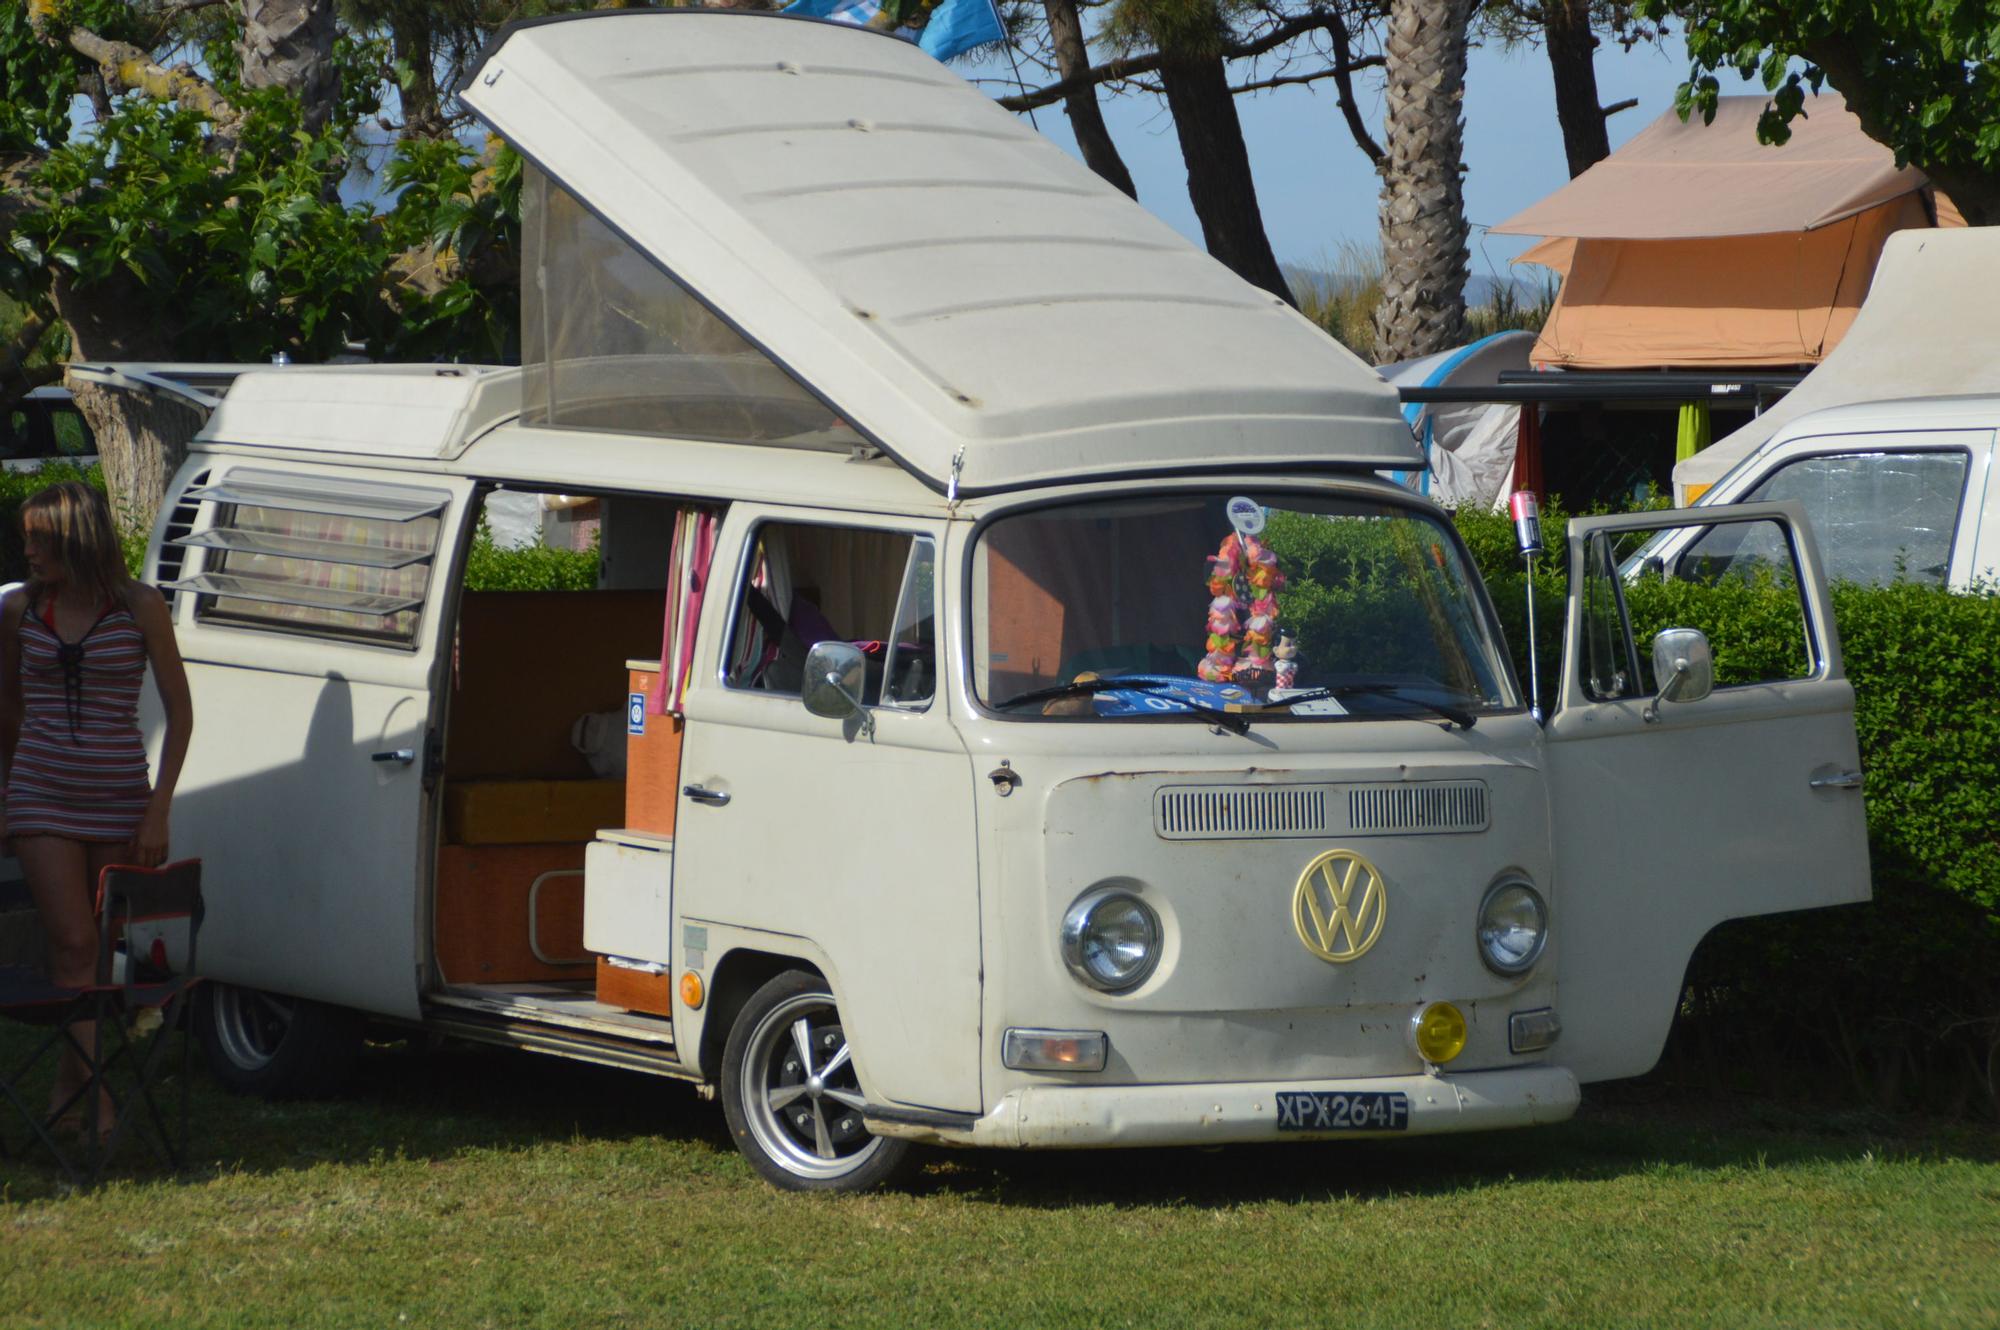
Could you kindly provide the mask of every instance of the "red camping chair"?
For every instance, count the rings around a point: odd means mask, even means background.
[[[96,982],[84,988],[63,988],[22,967],[0,967],[0,1017],[49,1028],[50,1032],[0,1086],[0,1096],[14,1105],[28,1126],[27,1149],[39,1144],[51,1154],[73,1185],[94,1186],[121,1145],[136,1137],[169,1169],[183,1166],[190,1116],[190,1042],[186,1017],[195,984],[196,943],[204,911],[200,885],[201,861],[189,859],[155,869],[109,865],[100,874],[97,900],[100,940]],[[85,1064],[88,1079],[74,1095],[44,1112],[22,1094],[26,1078],[65,1049],[75,1050]],[[171,1129],[155,1092],[167,1061],[171,1034],[180,1028],[178,1133]],[[68,1147],[56,1137],[56,1121],[78,1104],[83,1108],[83,1132],[77,1144]],[[134,1021],[146,1010],[159,1013],[161,1027],[149,1043],[136,1036]],[[117,1117],[107,1133],[98,1121],[101,1087],[110,1095]],[[89,1047],[70,1030],[73,1022],[96,1020],[96,1048]],[[177,966],[169,953],[168,935],[184,923],[185,945]],[[4,1134],[0,1134],[0,1157],[15,1153]]]

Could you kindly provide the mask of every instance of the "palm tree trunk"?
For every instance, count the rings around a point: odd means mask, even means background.
[[[1391,0],[1384,45],[1386,117],[1380,224],[1384,256],[1383,297],[1376,314],[1378,363],[1432,354],[1463,341],[1468,254],[1462,178],[1463,102],[1470,0]]]
[[[336,27],[333,0],[243,0],[244,28],[239,50],[242,62],[241,79],[246,88],[282,87],[300,96],[304,107],[304,127],[314,133],[330,120],[338,94],[337,75],[331,59]]]
[[[1167,58],[1158,70],[1188,172],[1189,192],[1209,253],[1245,279],[1291,303],[1296,303],[1272,251],[1261,216],[1240,123],[1221,57]]]

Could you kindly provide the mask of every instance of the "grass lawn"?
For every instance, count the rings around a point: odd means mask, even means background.
[[[1596,1102],[1562,1128],[1481,1136],[1194,1151],[938,1155],[909,1191],[838,1199],[779,1194],[758,1180],[729,1145],[718,1110],[681,1085],[522,1054],[457,1048],[370,1050],[351,1094],[333,1103],[274,1105],[232,1098],[197,1080],[197,1169],[179,1180],[130,1170],[94,1195],[63,1195],[42,1163],[0,1160],[0,1326],[1174,1326],[1686,1326],[2000,1326],[2000,1136],[1977,1127],[1914,1132],[1881,1119],[1788,1113],[1757,1101],[1710,1108]],[[18,1030],[0,1028],[0,1058],[22,1047]]]

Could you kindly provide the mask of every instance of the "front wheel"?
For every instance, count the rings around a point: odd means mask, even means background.
[[[216,1080],[234,1092],[273,1098],[309,1097],[330,1092],[344,1081],[362,1045],[363,1022],[359,1013],[321,1003],[210,980],[198,988],[197,1026],[209,1068]]]
[[[884,1185],[911,1162],[910,1142],[870,1135],[861,1121],[865,1102],[852,1064],[850,1047],[829,987],[821,977],[802,971],[787,971],[768,982],[751,997],[734,1021],[725,1048],[721,1076],[724,1111],[735,1142],[759,1173],[775,1185],[790,1190],[861,1191]]]

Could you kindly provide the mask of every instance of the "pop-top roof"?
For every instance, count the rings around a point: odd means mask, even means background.
[[[494,129],[927,483],[944,490],[961,448],[965,494],[1067,479],[1211,465],[1417,464],[1393,391],[1331,338],[1274,297],[1242,281],[914,46],[861,28],[740,11],[639,10],[520,24],[495,39],[459,96]]]

